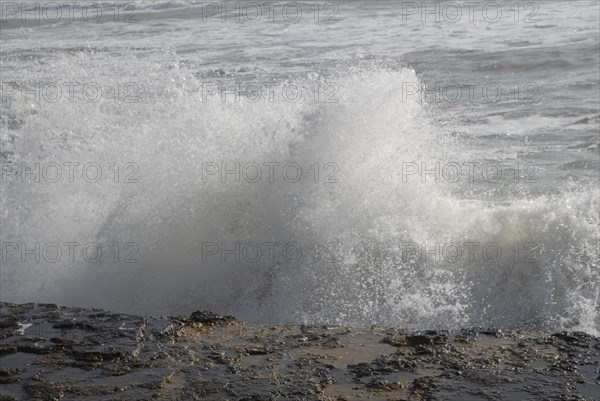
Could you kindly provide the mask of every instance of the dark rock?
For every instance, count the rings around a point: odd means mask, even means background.
[[[104,311],[31,304],[23,305],[0,303],[4,337],[0,341],[0,400],[175,400],[252,400],[305,401],[357,399],[438,400],[492,399],[499,400],[535,399],[593,401],[598,389],[600,357],[598,338],[584,333],[554,333],[523,330],[518,332],[476,328],[453,332],[369,328],[363,329],[251,324],[237,322],[234,318],[207,312],[195,312],[192,316],[157,318],[117,314]]]
[[[222,316],[212,312],[208,311],[196,311],[191,314],[191,318],[193,322],[211,325],[225,324],[230,323],[235,321],[235,318],[232,316]]]
[[[558,333],[552,334],[552,337],[563,341],[569,344],[580,347],[584,347],[586,348],[591,346],[594,341],[594,337],[588,334],[581,332],[560,332]]]
[[[491,336],[498,338],[504,337],[503,336],[503,334],[501,330],[487,329],[480,331],[480,334]]]

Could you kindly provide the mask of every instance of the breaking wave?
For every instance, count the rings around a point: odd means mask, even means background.
[[[176,62],[159,68],[149,61],[132,59],[136,82],[144,89],[138,102],[126,103],[107,98],[92,102],[64,97],[55,103],[8,102],[3,104],[3,179],[2,228],[3,254],[1,291],[3,299],[18,302],[44,301],[148,314],[177,314],[205,308],[253,321],[294,322],[317,324],[391,326],[417,322],[434,327],[481,325],[513,328],[526,326],[583,330],[598,335],[600,328],[600,278],[598,268],[598,189],[583,184],[554,188],[548,193],[531,192],[526,183],[504,183],[485,195],[485,184],[410,174],[425,161],[429,166],[473,160],[467,140],[432,122],[435,109],[406,96],[402,84],[420,82],[414,71],[405,67],[358,63],[326,76],[299,73],[293,77],[278,77],[278,84],[292,82],[323,91],[316,101],[313,90],[298,101],[221,101],[217,95],[206,100],[205,74],[193,73]],[[61,79],[120,85],[121,66],[93,66],[96,59],[82,52],[58,57],[51,72],[37,65],[36,76],[56,76],[57,71],[69,71]],[[274,80],[258,71],[216,73],[242,82]],[[24,165],[33,170],[39,162],[41,183],[23,182],[36,179],[35,174],[12,174]],[[44,174],[55,174],[53,162],[62,167],[63,178],[52,184]],[[511,200],[495,190],[503,185],[521,194]],[[89,242],[95,245],[86,260],[79,251]],[[72,180],[66,178],[68,164],[74,167]],[[103,178],[94,181],[99,165]],[[103,256],[93,261],[98,246]],[[59,249],[62,255],[58,262],[52,261]],[[83,165],[93,166],[82,176]]]

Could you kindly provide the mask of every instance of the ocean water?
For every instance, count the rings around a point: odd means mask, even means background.
[[[0,113],[2,178],[0,296],[3,301],[56,303],[149,314],[181,314],[204,308],[256,322],[456,328],[474,326],[564,329],[600,334],[599,191],[599,5],[597,1],[502,1],[476,6],[445,2],[358,1],[269,3],[162,1],[148,2],[57,2],[3,3],[0,29],[2,97]]]

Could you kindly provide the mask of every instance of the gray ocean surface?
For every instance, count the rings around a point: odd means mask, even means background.
[[[449,2],[358,1],[273,3],[175,1],[145,2],[60,2],[61,8],[28,2],[29,15],[3,4],[0,29],[2,181],[1,225],[2,257],[0,292],[3,301],[56,303],[150,314],[174,314],[209,309],[253,321],[365,326],[380,325],[539,327],[600,333],[599,208],[600,52],[599,1],[483,2],[472,9]]]

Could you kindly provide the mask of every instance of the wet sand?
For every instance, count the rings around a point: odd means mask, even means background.
[[[354,328],[251,324],[205,312],[196,312],[190,316],[161,318],[120,314],[94,309],[70,308],[47,304],[20,304],[0,303],[0,400],[265,400],[463,400],[600,400],[600,345],[598,337],[576,332],[507,331],[473,328],[455,332],[441,331],[411,331],[389,328]]]

